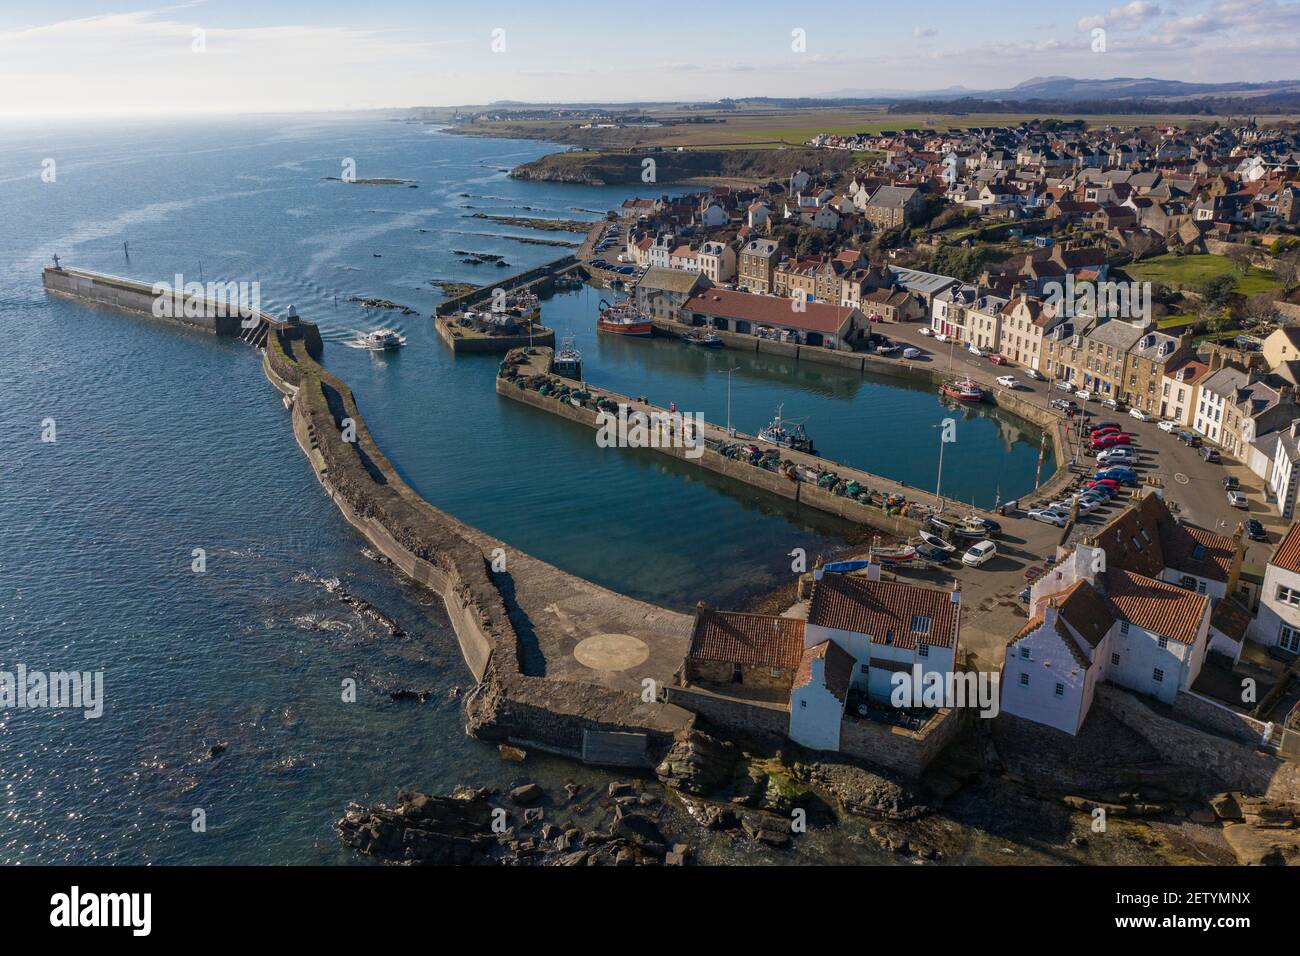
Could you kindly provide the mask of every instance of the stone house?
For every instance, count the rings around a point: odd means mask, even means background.
[[[1160,416],[1175,422],[1183,428],[1190,428],[1196,411],[1201,382],[1209,372],[1209,366],[1195,358],[1184,358],[1167,366],[1163,374]]]
[[[914,223],[922,211],[924,204],[919,190],[915,188],[886,185],[875,190],[861,207],[864,218],[877,230],[882,231]]]
[[[1044,331],[1057,322],[1052,310],[1039,299],[1022,294],[1008,302],[1002,309],[1000,340],[996,351],[1012,362],[1035,371],[1039,368]]]
[[[702,244],[697,255],[698,269],[714,284],[728,282],[735,277],[737,269],[737,255],[735,249],[726,243],[715,241],[707,241]]]
[[[1128,405],[1164,417],[1167,404],[1165,372],[1168,368],[1179,365],[1194,356],[1190,336],[1186,339],[1153,330],[1147,330],[1129,352],[1121,395]]]
[[[1099,321],[1085,337],[1085,350],[1081,386],[1103,398],[1119,399],[1122,394],[1130,351],[1143,335],[1143,328],[1121,320],[1112,319],[1107,321]]]
[[[659,321],[675,321],[682,305],[699,291],[712,287],[712,282],[702,273],[652,267],[641,276],[631,291],[631,296],[640,311]]]
[[[737,280],[738,287],[750,292],[763,293],[771,293],[773,286],[773,274],[782,254],[780,244],[777,240],[767,239],[753,239],[742,248],[739,257]]]

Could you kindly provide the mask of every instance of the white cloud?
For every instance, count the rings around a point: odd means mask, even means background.
[[[937,35],[937,30],[931,27],[915,26],[912,31],[913,38],[925,38]]]

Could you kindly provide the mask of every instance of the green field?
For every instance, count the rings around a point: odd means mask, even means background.
[[[1175,289],[1194,290],[1208,279],[1225,274],[1236,275],[1236,292],[1248,296],[1277,289],[1280,284],[1272,272],[1252,266],[1245,275],[1238,273],[1230,259],[1209,254],[1180,256],[1166,254],[1126,266],[1124,270],[1133,281],[1159,282]]]

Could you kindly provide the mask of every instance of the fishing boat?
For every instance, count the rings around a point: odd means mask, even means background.
[[[837,573],[850,573],[867,569],[873,563],[868,560],[848,560],[844,561],[831,562],[824,565],[821,570],[824,572]]]
[[[946,541],[939,535],[923,530],[919,530],[919,537],[925,544],[949,553],[953,553],[956,549],[954,545]]]
[[[757,437],[760,441],[781,447],[810,454],[815,453],[812,441],[806,434],[801,422],[787,422],[783,420],[782,413],[783,405],[779,405],[773,420],[758,431]]]
[[[573,339],[569,337],[562,340],[562,347],[555,354],[552,367],[555,374],[571,379],[580,381],[582,377],[582,358],[581,353],[573,344]]]
[[[379,329],[359,336],[357,341],[361,348],[374,351],[381,351],[399,348],[406,344],[406,338],[395,331],[387,329]]]
[[[941,385],[940,392],[944,397],[958,401],[967,402],[979,402],[983,400],[983,391],[980,385],[969,378],[945,382]]]
[[[966,539],[982,540],[991,537],[990,527],[984,519],[972,514],[955,524],[952,533],[956,536]]]
[[[871,552],[872,558],[880,564],[890,564],[909,563],[917,557],[916,549],[911,545],[906,544],[893,546],[873,548]]]
[[[722,347],[723,343],[720,337],[715,332],[709,331],[698,330],[686,334],[682,339],[689,345],[698,346],[708,348],[718,348]]]
[[[653,322],[639,312],[629,299],[624,299],[611,303],[603,299],[600,302],[600,311],[597,323],[597,331],[636,337],[650,337],[653,333]]]

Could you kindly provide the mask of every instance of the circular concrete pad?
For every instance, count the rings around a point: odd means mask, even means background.
[[[622,671],[640,664],[647,660],[650,654],[648,646],[641,640],[626,634],[605,633],[592,636],[577,644],[573,653],[576,660],[587,667],[598,670]]]

